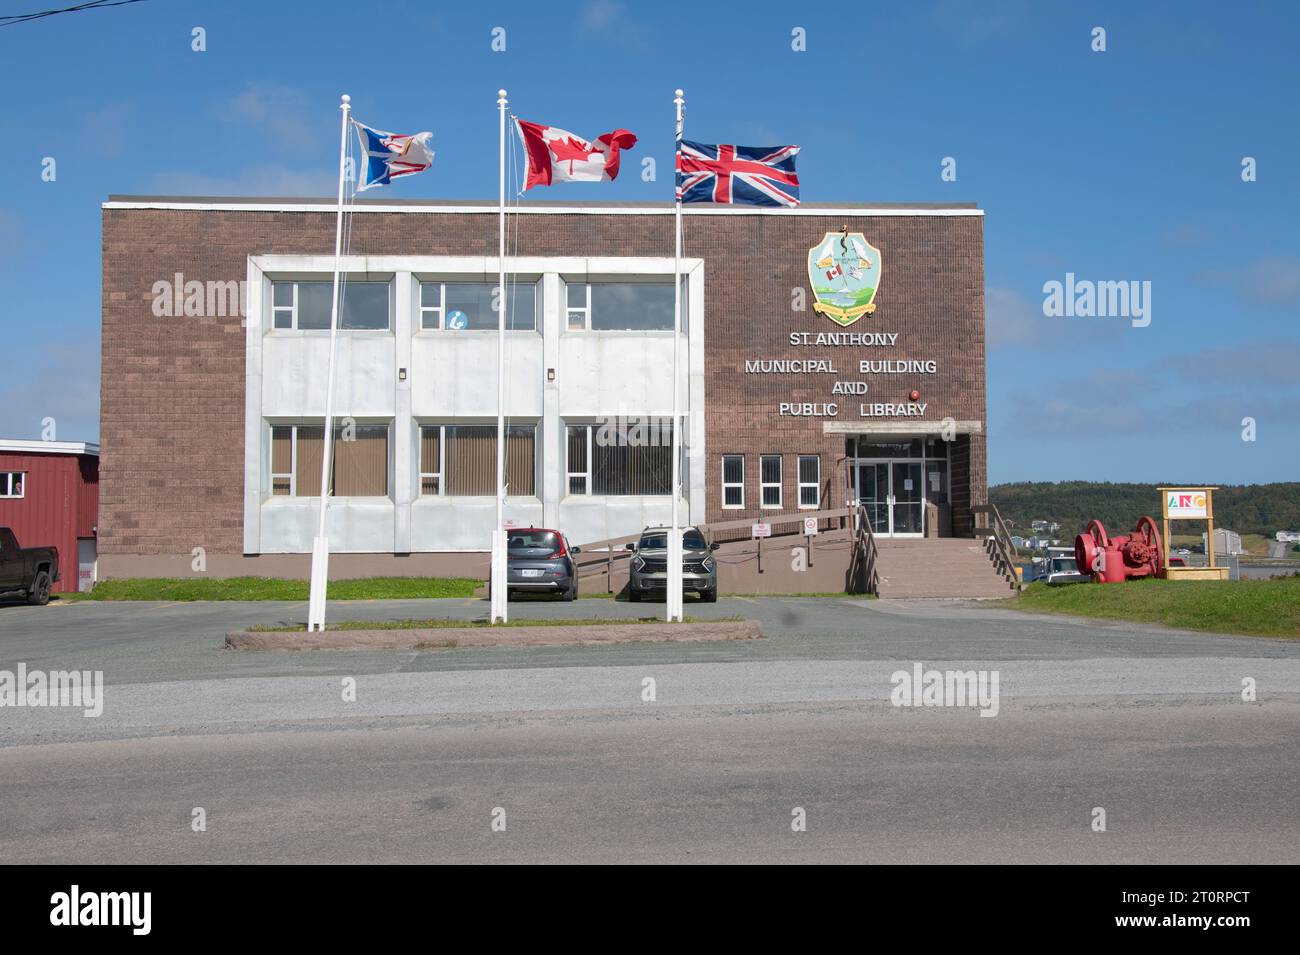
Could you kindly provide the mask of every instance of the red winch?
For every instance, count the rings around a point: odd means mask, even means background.
[[[1158,575],[1162,562],[1161,536],[1153,517],[1142,517],[1131,534],[1110,538],[1101,522],[1097,520],[1091,521],[1084,534],[1077,536],[1074,547],[1079,573],[1091,573],[1094,581],[1109,583]]]

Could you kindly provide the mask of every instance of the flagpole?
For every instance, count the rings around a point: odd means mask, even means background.
[[[318,532],[313,542],[311,577],[310,582],[308,631],[324,630],[328,574],[328,542],[326,526],[332,444],[332,413],[339,305],[339,286],[342,246],[346,172],[346,151],[350,117],[350,95],[342,94],[340,108],[342,113],[333,280],[333,287],[327,373],[323,452],[321,472]]]
[[[499,271],[498,294],[497,431],[496,462],[496,505],[491,560],[490,583],[490,623],[506,622],[508,598],[506,575],[506,554],[503,510],[504,490],[504,394],[506,298],[505,275],[506,240],[505,236],[506,130],[507,90],[500,89],[497,103],[499,110],[499,209],[498,224],[499,236],[498,259]]]
[[[668,577],[666,587],[666,621],[681,621],[683,617],[683,552],[679,510],[680,488],[680,463],[679,362],[681,323],[681,285],[680,281],[682,242],[682,205],[677,174],[681,161],[681,143],[683,131],[684,97],[683,89],[675,89],[675,163],[674,170],[675,224],[674,283],[674,327],[672,373],[672,476],[671,480],[672,510],[672,528],[668,551]]]

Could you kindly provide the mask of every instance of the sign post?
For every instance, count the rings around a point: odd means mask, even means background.
[[[1228,567],[1216,567],[1214,549],[1213,492],[1217,487],[1162,487],[1158,489],[1161,494],[1161,503],[1163,542],[1163,565],[1159,573],[1162,578],[1176,580],[1226,580],[1228,576]],[[1208,561],[1208,567],[1170,567],[1170,522],[1179,520],[1204,521],[1206,526],[1206,546]]]

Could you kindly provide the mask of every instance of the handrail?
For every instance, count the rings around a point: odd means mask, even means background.
[[[860,581],[864,593],[879,594],[878,552],[876,543],[865,506],[857,505],[854,509],[855,528],[854,533],[854,553],[851,563],[849,575],[850,587],[853,582]]]
[[[984,505],[977,505],[970,508],[974,517],[985,516],[989,518],[987,529],[991,531],[989,539],[993,541],[998,557],[1002,564],[1001,572],[1006,575],[1016,590],[1022,589],[1022,581],[1015,571],[1015,549],[1008,529],[995,505],[991,503]],[[979,530],[980,522],[976,520],[976,526]]]
[[[695,525],[709,538],[719,532],[743,529],[747,530],[755,523],[766,523],[772,526],[773,537],[800,536],[804,520],[816,518],[820,526],[823,522],[840,520],[842,527],[855,512],[852,507],[823,510],[803,510],[766,514],[756,517]],[[626,544],[640,539],[639,533],[579,544],[581,558],[596,558],[588,561],[575,560],[580,579],[603,574],[607,577],[607,589],[612,590],[612,585],[615,561],[629,560],[633,553],[626,550]],[[781,530],[784,525],[797,525],[797,530]]]

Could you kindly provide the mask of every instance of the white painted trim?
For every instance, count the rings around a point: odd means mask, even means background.
[[[960,208],[816,207],[776,208],[726,205],[706,208],[683,208],[683,214],[689,216],[748,216],[825,217],[983,217],[984,210],[977,208]],[[335,213],[336,206],[326,203],[240,203],[168,201],[106,201],[100,205],[103,210],[171,210],[178,211]],[[515,206],[510,214],[559,215],[670,216],[674,213],[673,207],[555,206],[543,207]],[[482,214],[496,215],[498,206],[458,205],[350,205],[348,213]]]
[[[24,454],[56,454],[99,455],[99,445],[95,443],[79,442],[68,442],[16,439],[0,439],[0,452],[8,452]]]

